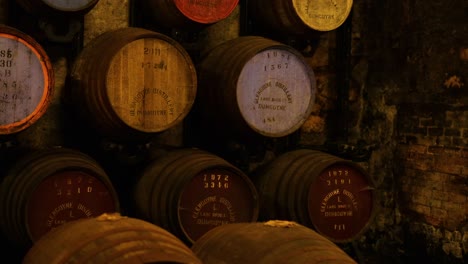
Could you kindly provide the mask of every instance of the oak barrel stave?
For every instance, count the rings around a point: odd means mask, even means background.
[[[0,228],[3,234],[14,244],[21,247],[28,246],[55,227],[72,220],[85,217],[91,217],[106,212],[119,211],[119,200],[111,182],[106,173],[95,160],[83,153],[71,149],[61,148],[51,148],[32,151],[19,159],[8,171],[6,177],[2,180],[0,188],[0,212],[4,215],[0,222]]]
[[[69,102],[74,106],[79,117],[89,124],[91,128],[97,129],[100,135],[119,141],[134,141],[145,140],[178,124],[183,120],[190,110],[195,100],[197,84],[195,68],[189,55],[179,43],[164,34],[140,28],[129,27],[110,31],[99,36],[82,51],[75,61],[71,75],[72,85]]]
[[[185,28],[200,28],[204,26],[214,24],[228,17],[239,4],[239,0],[231,0],[211,1],[207,0],[191,1],[180,0],[158,1],[145,0],[143,3],[145,10],[153,20],[166,27]]]
[[[42,237],[26,254],[23,263],[51,264],[56,263],[154,263],[158,262],[179,263],[201,263],[191,250],[177,238],[165,230],[148,222],[139,219],[122,216],[115,214],[104,214],[94,218],[82,219],[64,224]]]
[[[224,263],[229,264],[251,264],[316,263],[356,264],[356,262],[334,243],[319,234],[313,230],[297,223],[289,221],[272,220],[267,222],[245,223],[228,224],[212,229],[199,239],[192,245],[192,249],[199,258],[206,264]]]
[[[60,17],[73,16],[78,17],[84,15],[93,9],[95,5],[100,1],[98,0],[83,0],[77,1],[49,0],[16,0],[20,6],[28,12],[40,16],[45,16],[49,17],[51,16]]]
[[[212,49],[204,55],[197,69],[199,82],[196,105],[194,107],[194,118],[202,129],[208,140],[213,136],[226,135],[234,138],[252,135],[267,137],[281,137],[286,136],[298,130],[311,113],[315,101],[316,83],[313,71],[298,51],[291,47],[276,41],[258,36],[244,36],[224,42]]]
[[[252,178],[260,197],[260,208],[259,219],[263,221],[277,219],[294,221],[314,229],[322,235],[335,242],[339,243],[353,241],[367,230],[374,218],[376,198],[374,192],[374,185],[372,180],[362,167],[355,163],[324,152],[306,149],[299,149],[284,153],[255,172]]]
[[[163,157],[153,160],[144,170],[134,188],[134,194],[135,206],[138,216],[170,231],[189,245],[205,232],[215,226],[229,222],[248,222],[255,221],[258,216],[258,202],[256,190],[252,182],[241,170],[214,154],[198,149],[189,148],[173,150]]]
[[[353,0],[342,0],[334,1],[316,0],[307,1],[299,0],[258,0],[256,1],[250,1],[248,9],[252,14],[254,20],[260,25],[271,32],[283,34],[287,33],[300,35],[327,32],[334,30],[341,26],[349,16],[352,10]]]
[[[20,30],[3,24],[0,28],[0,42],[3,56],[0,59],[0,73],[2,77],[4,93],[0,102],[0,134],[15,134],[28,128],[41,118],[49,107],[54,91],[54,73],[52,65],[46,52],[40,44],[34,39]]]

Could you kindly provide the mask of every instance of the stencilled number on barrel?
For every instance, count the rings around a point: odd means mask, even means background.
[[[158,62],[155,62],[152,58],[151,61],[142,62],[140,66],[144,69],[167,70],[168,68],[167,62],[162,59]],[[160,48],[154,48],[144,47],[143,50],[143,54],[146,56],[161,56],[162,52]]]
[[[290,54],[285,54],[280,52],[276,50],[269,52],[266,53],[267,58],[270,59],[279,59],[280,61],[269,64],[264,65],[264,71],[273,71],[277,70],[288,69],[289,65]]]
[[[13,63],[13,61],[11,58],[13,57],[12,50],[10,49],[0,49],[0,67],[5,68],[12,67]]]
[[[342,231],[346,230],[346,228],[345,224],[334,224],[334,230],[338,231]]]
[[[349,177],[349,171],[347,170],[331,170],[329,171],[328,172],[328,176],[331,178],[326,180],[328,186],[335,185],[340,185],[351,184],[351,180]]]
[[[145,47],[144,50],[144,54],[147,55],[159,55],[157,56],[161,55],[161,49],[157,48],[151,48]]]
[[[264,118],[263,122],[266,123],[272,123],[276,122],[276,121],[275,117],[268,117]]]
[[[208,175],[209,174],[204,174],[203,183],[204,181],[204,188],[207,189],[216,189],[214,188],[223,189],[228,189],[229,187],[229,175],[216,174],[212,174]]]
[[[84,193],[92,193],[93,191],[93,186],[95,179],[91,177],[85,179],[81,176],[74,178],[69,177],[64,179],[62,183],[62,181],[55,180],[54,182],[54,186],[56,190],[56,195],[58,196],[67,195],[67,196],[83,194]]]

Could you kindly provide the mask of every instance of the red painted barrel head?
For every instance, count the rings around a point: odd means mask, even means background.
[[[27,226],[31,237],[33,241],[37,241],[40,237],[52,229],[67,222],[83,218],[95,217],[102,214],[116,211],[116,201],[110,188],[97,178],[93,176],[80,171],[63,171],[50,176],[43,180],[31,194],[28,204],[27,213]]]
[[[178,214],[181,226],[188,239],[192,242],[195,241],[208,231],[219,225],[240,222],[255,222],[258,216],[258,201],[256,192],[252,183],[246,178],[237,173],[230,170],[217,168],[211,168],[203,171],[194,176],[186,186],[180,197],[178,209]]]
[[[355,166],[351,166],[345,163],[335,163],[322,171],[311,185],[309,191],[308,205],[309,211],[309,215],[315,230],[335,242],[346,242],[353,239],[363,231],[370,221],[374,207],[374,195],[372,185],[364,173]]]
[[[202,24],[209,24],[217,22],[228,17],[233,11],[237,7],[239,0],[178,0],[174,0],[176,6],[181,13],[189,19]]]

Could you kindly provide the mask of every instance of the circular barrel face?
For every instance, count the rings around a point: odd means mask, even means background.
[[[184,16],[193,21],[204,24],[208,24],[217,22],[227,17],[231,14],[238,4],[239,0],[189,0],[191,1],[183,0],[174,0],[175,4],[178,9]]]
[[[62,11],[76,11],[88,8],[88,7],[97,3],[97,0],[43,0],[44,3],[53,8]]]
[[[52,229],[65,223],[82,218],[96,217],[102,214],[116,211],[116,201],[109,186],[105,184],[98,178],[80,171],[63,171],[50,176],[43,180],[31,194],[27,206],[27,224],[31,239],[35,241]]]
[[[194,176],[191,180],[185,187],[180,197],[178,210],[180,225],[191,242],[195,241],[208,231],[219,225],[240,222],[249,222],[256,221],[258,214],[258,202],[253,185],[245,178],[229,170],[221,169],[208,169]]]
[[[191,59],[180,47],[161,39],[155,38],[143,38],[131,42],[122,47],[112,59],[107,73],[106,84],[107,94],[112,108],[120,119],[131,128],[139,131],[151,133],[166,130],[182,120],[189,112],[196,94],[196,76]]]
[[[49,73],[51,66],[47,64],[48,60],[32,44],[17,36],[3,33],[0,33],[0,84],[1,88],[0,93],[0,134],[5,134],[14,133],[24,129],[30,124],[36,121],[41,117],[49,103],[52,89]]]
[[[362,172],[354,167],[345,164],[337,163],[323,170],[311,185],[309,191],[308,205],[310,218],[314,227],[318,232],[336,242],[345,242],[353,239],[363,231],[370,221],[374,208],[374,200],[373,189],[371,184]]]
[[[351,12],[353,1],[351,0],[292,0],[295,11],[296,10],[297,14],[304,24],[313,29],[319,31],[330,31],[339,27],[347,18]]]
[[[309,115],[313,104],[315,100],[315,83],[313,73],[308,65],[296,54],[286,49],[275,48],[271,48],[260,52],[251,58],[244,66],[237,82],[237,100],[240,111],[244,119],[251,128],[264,136],[279,137],[287,135],[298,129],[305,121]]]

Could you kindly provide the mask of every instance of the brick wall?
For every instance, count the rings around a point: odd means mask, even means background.
[[[407,217],[409,232],[422,235],[432,246],[427,249],[433,254],[441,250],[447,255],[460,260],[468,253],[468,123],[468,111],[455,109],[445,109],[431,105],[423,107],[413,107],[401,107],[399,113],[399,135],[400,143],[398,147],[400,161],[400,165],[397,169],[400,187],[400,199],[402,210]]]

